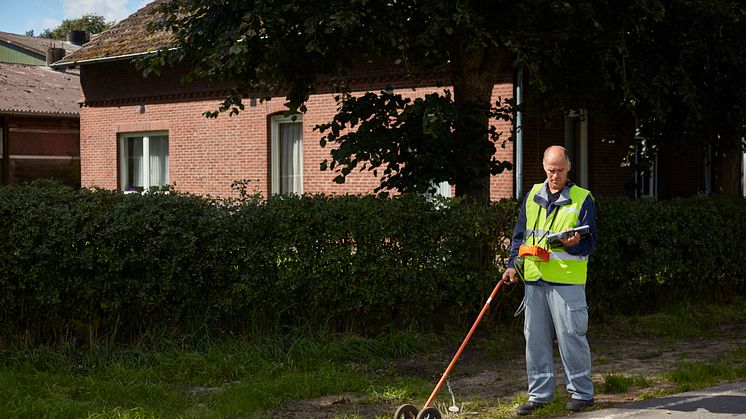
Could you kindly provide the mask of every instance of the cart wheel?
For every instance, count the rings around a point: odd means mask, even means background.
[[[416,419],[417,417],[418,409],[414,406],[410,404],[406,404],[399,407],[395,412],[394,419]]]
[[[441,413],[435,408],[433,407],[428,407],[419,412],[419,413],[416,418],[417,419],[442,419]]]

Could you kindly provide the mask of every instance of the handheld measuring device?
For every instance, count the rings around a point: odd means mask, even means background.
[[[590,229],[588,225],[583,225],[563,232],[555,233],[547,235],[546,239],[549,244],[557,244],[561,242],[561,240],[566,239],[573,236],[576,232],[580,234],[581,237],[587,237],[590,233]]]

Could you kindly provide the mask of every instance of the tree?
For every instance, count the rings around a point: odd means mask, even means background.
[[[746,4],[728,0],[697,1],[673,0],[655,6],[639,33],[629,36],[626,46],[628,53],[626,68],[630,78],[626,104],[639,117],[641,134],[655,143],[674,147],[686,143],[693,143],[713,150],[713,192],[738,193],[739,157],[743,155],[739,147],[746,122],[746,55],[742,47],[746,44]]]
[[[511,167],[509,162],[495,160],[496,145],[505,143],[489,125],[490,118],[511,118],[511,103],[490,103],[491,91],[501,71],[517,64],[528,70],[534,92],[561,105],[564,110],[601,105],[612,114],[621,110],[638,118],[643,134],[658,142],[676,141],[674,131],[696,139],[704,118],[712,118],[720,139],[744,121],[744,94],[737,97],[727,92],[743,92],[743,55],[739,49],[744,43],[744,7],[734,0],[639,0],[628,2],[585,0],[570,2],[551,0],[500,1],[396,0],[381,2],[366,0],[264,0],[246,1],[210,0],[170,0],[161,4],[162,20],[150,28],[172,30],[175,48],[165,49],[143,61],[144,74],[178,62],[190,63],[190,77],[233,82],[236,86],[217,111],[208,114],[241,112],[243,98],[285,95],[289,113],[305,111],[305,103],[321,79],[334,81],[339,90],[339,112],[332,122],[317,127],[325,134],[321,142],[338,144],[322,167],[337,171],[339,183],[353,170],[371,170],[382,177],[381,188],[417,192],[445,179],[456,185],[456,195],[467,195],[481,202],[489,201],[489,177]],[[412,79],[435,73],[449,91],[410,101],[389,92],[351,97],[346,77],[357,64],[379,60],[402,67]]]
[[[76,19],[66,19],[57,27],[53,29],[46,29],[38,36],[58,40],[66,40],[68,32],[74,30],[86,31],[87,35],[100,33],[114,25],[114,22],[106,22],[103,16],[92,14],[86,14],[81,17]]]
[[[447,180],[455,184],[457,195],[468,195],[482,202],[489,201],[489,176],[510,168],[510,162],[495,160],[496,145],[505,143],[489,125],[490,117],[509,117],[510,110],[505,103],[490,103],[492,90],[501,69],[510,68],[514,56],[507,44],[521,21],[520,16],[524,9],[510,1],[487,2],[438,0],[377,2],[362,0],[261,1],[239,2],[216,0],[176,0],[163,3],[164,20],[153,29],[166,28],[174,32],[176,47],[151,58],[145,66],[151,70],[163,64],[187,61],[193,66],[191,76],[236,82],[236,88],[219,110],[237,113],[243,108],[242,99],[251,96],[266,99],[279,94],[285,95],[289,112],[303,111],[305,102],[321,77],[331,77],[339,87],[340,112],[332,123],[318,127],[325,133],[323,142],[338,143],[340,147],[325,167],[339,172],[338,182],[354,169],[375,170],[382,178],[382,187],[410,191],[421,191],[440,181]],[[410,101],[397,94],[369,94],[359,98],[350,97],[345,75],[357,64],[382,59],[401,67],[408,76],[415,78],[434,72],[451,91]],[[346,128],[354,128],[357,132],[352,136]],[[425,151],[438,149],[439,155]]]
[[[602,107],[611,115],[623,112],[638,121],[636,140],[646,142],[644,150],[651,151],[645,160],[652,160],[656,151],[663,147],[676,148],[686,144],[693,144],[714,150],[713,190],[734,193],[738,190],[738,162],[742,152],[739,148],[746,121],[746,55],[742,47],[746,42],[746,6],[741,2],[726,0],[693,1],[685,0],[639,0],[634,2],[593,1],[576,3],[576,22],[560,42],[525,51],[539,79],[539,92],[560,101],[565,109]],[[585,71],[576,64],[577,57],[584,57]]]

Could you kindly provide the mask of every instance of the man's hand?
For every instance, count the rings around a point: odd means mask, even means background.
[[[503,273],[502,278],[503,282],[507,285],[510,285],[518,281],[515,277],[516,275],[516,270],[513,268],[509,268]]]
[[[560,239],[561,243],[566,247],[577,245],[580,242],[581,238],[579,233],[575,232],[573,235],[565,239]],[[568,228],[564,231],[568,231],[572,229]]]

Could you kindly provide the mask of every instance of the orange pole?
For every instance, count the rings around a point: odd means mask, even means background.
[[[455,355],[430,396],[424,405],[423,409],[427,408],[431,404],[448,376],[455,365],[456,362],[463,351],[482,318],[488,309],[492,301],[503,283],[503,280],[500,280],[490,295],[485,304],[471,328]]]

